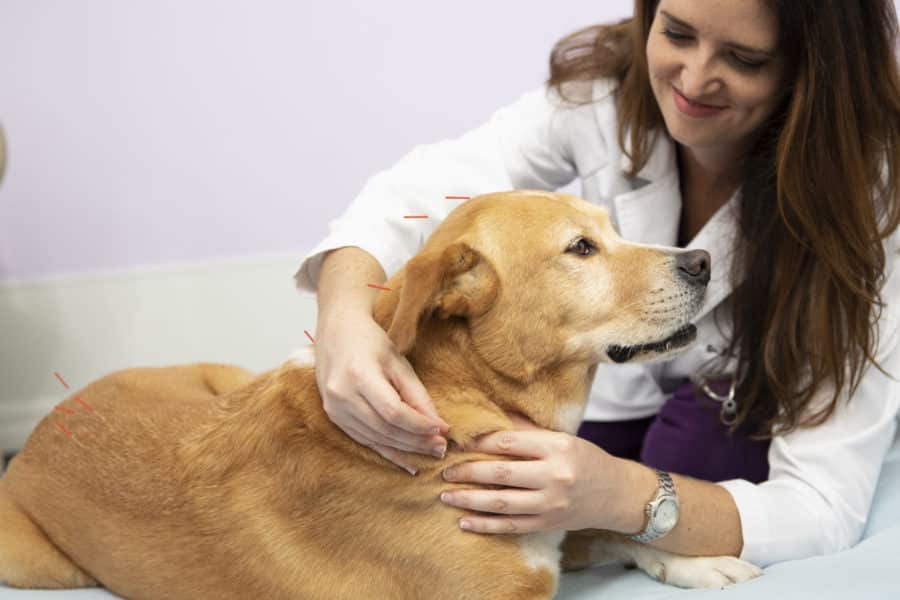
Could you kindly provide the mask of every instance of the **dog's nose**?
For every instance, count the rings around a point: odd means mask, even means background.
[[[703,250],[695,250],[679,254],[676,258],[676,264],[680,276],[689,283],[697,285],[705,285],[709,282],[710,276],[710,269],[711,259],[709,253]]]

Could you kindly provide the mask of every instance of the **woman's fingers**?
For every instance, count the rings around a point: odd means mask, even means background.
[[[382,380],[383,385],[366,383],[368,380],[357,379],[358,383],[356,388],[343,389],[341,385],[326,387],[327,394],[324,400],[324,408],[330,419],[343,430],[347,424],[365,434],[367,438],[380,445],[392,447],[402,450],[437,456],[442,456],[447,444],[446,440],[438,434],[420,434],[412,433],[389,422],[374,407],[379,401],[371,402],[372,392],[368,391],[369,397],[363,395],[368,390],[375,388],[383,394],[393,395],[396,399],[396,394],[386,381]],[[396,402],[403,410],[415,412],[413,408],[403,405],[397,398]],[[433,431],[436,425],[425,430]],[[424,419],[425,417],[416,413],[418,417]],[[377,380],[377,376],[372,377]]]
[[[370,378],[359,383],[359,392],[385,421],[398,428],[414,434],[425,435],[439,434],[443,421],[424,415],[411,406],[403,402],[394,387],[383,376]]]
[[[393,426],[382,419],[367,403],[344,415],[341,422],[353,427],[355,430],[363,432],[370,440],[380,445],[392,447],[403,451],[434,455],[442,457],[446,449],[446,443],[444,439],[437,436],[428,437],[415,435]],[[358,402],[365,403],[364,399],[360,398]]]
[[[548,430],[510,430],[496,432],[482,436],[465,446],[465,450],[473,452],[481,452],[531,458],[543,458],[554,452],[561,450],[560,445],[566,443],[566,435]]]
[[[416,475],[417,469],[406,461],[401,451],[376,443],[368,436],[351,426],[343,427],[343,429],[347,435],[362,445],[368,447],[390,462],[413,475]]]
[[[486,513],[492,513],[510,515],[539,515],[546,511],[546,499],[541,492],[526,490],[455,490],[442,492],[440,496],[441,501],[459,508]]]
[[[408,472],[414,476],[417,474],[417,469],[412,465],[408,463],[404,460],[401,452],[395,449],[377,444],[372,447],[375,452],[379,453],[382,457]]]
[[[520,461],[500,461],[479,460],[459,464],[446,468],[443,472],[443,477],[446,481],[468,483],[476,483],[488,485],[495,485],[519,488],[538,489],[545,487],[547,478],[546,465],[543,461],[532,460]]]
[[[459,520],[459,527],[465,530],[477,533],[500,534],[520,534],[547,530],[543,517],[539,516],[523,516],[501,517],[482,516],[473,514],[465,516]]]

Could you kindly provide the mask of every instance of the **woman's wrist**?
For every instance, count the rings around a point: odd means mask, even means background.
[[[607,519],[612,521],[607,529],[629,535],[633,535],[642,531],[646,524],[645,509],[647,502],[652,499],[658,488],[658,479],[654,470],[638,462],[626,459],[616,458],[618,476],[616,480],[620,482],[619,493],[615,495]]]
[[[350,319],[362,317],[372,317],[372,313],[366,305],[366,301],[353,301],[346,299],[343,301],[334,303],[327,308],[320,311],[318,318],[318,322],[324,326],[334,322],[341,322]]]
[[[320,268],[317,285],[318,320],[320,325],[324,323],[362,315],[371,317],[378,291],[366,285],[373,283],[378,284],[385,281],[385,274],[377,260],[367,252],[352,245],[331,250],[325,255]]]

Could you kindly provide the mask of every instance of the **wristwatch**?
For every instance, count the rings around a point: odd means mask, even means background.
[[[658,478],[659,486],[655,495],[647,504],[645,508],[646,520],[644,530],[637,534],[629,536],[632,540],[639,542],[649,542],[661,538],[670,532],[678,523],[680,512],[680,503],[671,476],[665,471],[655,469]]]

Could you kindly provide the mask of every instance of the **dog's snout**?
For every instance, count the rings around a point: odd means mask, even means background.
[[[709,282],[710,276],[710,270],[711,259],[709,253],[703,250],[695,250],[679,254],[676,258],[676,265],[680,276],[689,283],[699,285],[705,285]]]

